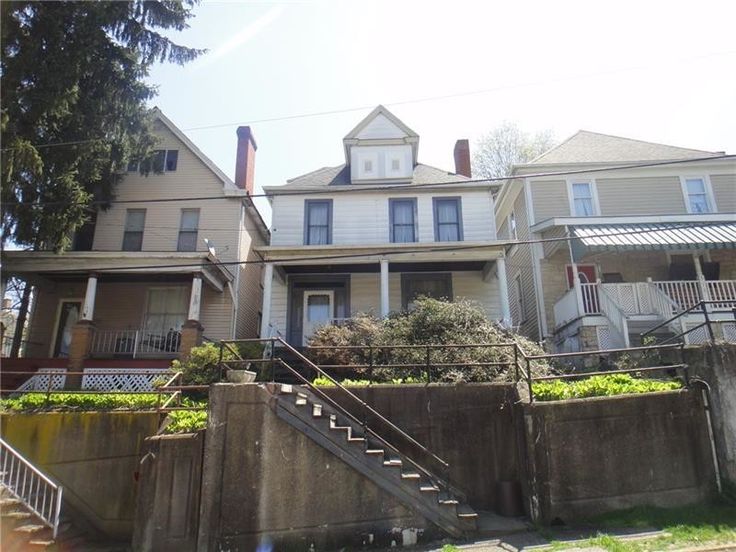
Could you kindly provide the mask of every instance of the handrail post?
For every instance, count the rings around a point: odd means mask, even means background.
[[[700,301],[701,309],[703,313],[709,337],[711,344],[715,344],[715,338],[710,319],[708,314],[707,305],[706,301]]]
[[[518,353],[518,344],[514,343],[513,347],[514,355],[514,383],[518,383],[519,379]]]
[[[530,359],[526,357],[526,372],[528,389],[529,391],[530,403],[533,403],[534,398],[533,397],[532,375],[530,363]]]
[[[271,373],[271,382],[274,383],[275,381],[275,373],[274,352],[275,344],[273,338],[270,339],[269,349],[268,353],[269,357]]]
[[[223,364],[224,346],[224,340],[220,340],[219,345],[219,349],[218,366],[220,373],[220,380],[221,382],[224,378],[224,368]]]
[[[373,381],[373,370],[374,364],[373,349],[372,344],[369,344],[369,362],[368,377],[369,385],[372,385]],[[735,317],[736,315],[736,309],[735,311]]]
[[[52,384],[54,373],[55,372],[51,371],[48,376],[48,381],[46,395],[46,402],[45,406],[48,407],[50,403],[50,396]]]
[[[431,377],[430,356],[431,352],[430,354],[431,349],[429,345],[426,346],[425,357],[427,376],[427,383],[431,383]]]

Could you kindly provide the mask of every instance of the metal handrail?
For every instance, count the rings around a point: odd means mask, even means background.
[[[720,305],[727,304],[734,305],[732,311],[734,315],[734,320],[736,320],[736,300],[722,299],[724,300],[701,300],[690,307],[676,314],[670,318],[659,324],[640,334],[641,339],[651,335],[657,330],[663,327],[671,324],[675,321],[697,310],[704,316],[704,322],[667,339],[664,344],[679,338],[683,338],[690,333],[706,326],[711,343],[715,341],[715,336],[713,332],[712,325],[707,307],[709,305]]]
[[[59,525],[63,488],[54,482],[45,475],[0,437],[0,445],[2,472],[0,472],[0,481],[5,489],[22,502],[24,506],[36,514],[43,523],[52,529],[54,540],[57,536]]]

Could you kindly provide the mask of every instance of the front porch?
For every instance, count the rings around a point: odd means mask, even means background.
[[[411,308],[414,299],[422,295],[453,300],[463,298],[477,302],[490,318],[506,326],[510,325],[510,309],[506,287],[503,251],[500,247],[489,246],[474,250],[446,252],[421,252],[401,253],[401,249],[410,244],[394,246],[398,253],[347,257],[343,259],[336,255],[325,262],[310,261],[302,248],[293,254],[273,248],[265,248],[261,251],[269,262],[265,265],[261,337],[282,337],[295,346],[305,346],[313,333],[320,325],[338,324],[360,312],[380,317]],[[325,251],[308,251],[318,259]],[[416,249],[425,244],[411,244]]]
[[[221,327],[222,311],[230,315],[233,306],[230,274],[223,268],[201,256],[183,255],[165,259],[137,258],[118,268],[108,269],[104,256],[96,259],[88,253],[83,260],[74,254],[51,257],[46,253],[20,252],[6,261],[6,274],[12,274],[32,283],[34,287],[33,307],[29,320],[25,357],[40,359],[65,359],[67,368],[77,371],[93,360],[96,364],[109,361],[127,362],[132,366],[144,361],[156,364],[187,355],[190,349],[202,342],[205,324],[211,324],[214,339],[231,337],[228,328]],[[102,267],[99,271],[90,271],[92,267]]]

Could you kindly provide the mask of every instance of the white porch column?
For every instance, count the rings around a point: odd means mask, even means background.
[[[502,324],[504,327],[509,328],[512,326],[512,322],[506,273],[505,258],[499,257],[496,261],[496,271],[499,284],[500,298],[501,302]]]
[[[578,313],[581,317],[585,315],[585,307],[583,299],[582,288],[578,270],[577,262],[571,261],[571,267],[573,283],[573,288],[575,292]]]
[[[200,321],[201,300],[202,292],[202,276],[198,274],[193,275],[188,315],[188,320]]]
[[[383,319],[388,316],[390,308],[389,307],[389,263],[387,259],[380,259],[380,315]]]
[[[81,320],[93,321],[97,283],[97,274],[90,274],[88,278],[84,302],[81,315]]]
[[[273,272],[273,263],[267,263],[264,265],[263,282],[263,293],[261,315],[261,319],[260,338],[267,338],[272,337],[269,333],[272,292]]]

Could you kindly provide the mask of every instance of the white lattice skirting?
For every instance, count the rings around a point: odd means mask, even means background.
[[[100,368],[85,368],[83,373],[81,388],[85,390],[91,390],[121,392],[145,392],[155,390],[154,383],[163,378],[168,369],[164,368],[150,369]],[[56,390],[63,390],[66,380],[66,368],[40,368],[37,372],[15,390],[21,392]],[[51,386],[49,389],[49,378],[51,378]],[[119,372],[132,372],[124,374]]]

